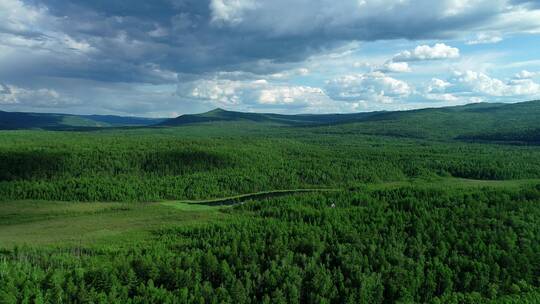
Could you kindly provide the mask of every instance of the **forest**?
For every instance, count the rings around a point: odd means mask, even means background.
[[[28,199],[74,201],[154,201],[162,199],[201,199],[268,190],[317,187],[340,188],[352,187],[368,183],[400,181],[416,178],[454,177],[485,180],[526,179],[540,178],[540,150],[533,146],[497,146],[489,144],[475,144],[368,135],[325,133],[318,129],[252,127],[246,130],[243,126],[230,125],[204,126],[195,125],[181,128],[146,130],[111,130],[76,133],[69,132],[17,131],[2,134],[0,140],[0,197],[7,199]]]
[[[221,210],[224,216],[221,220],[183,226],[169,225],[156,229],[146,242],[119,249],[105,246],[45,246],[38,249],[26,246],[3,250],[0,265],[0,296],[4,303],[370,303],[483,303],[489,301],[500,303],[537,303],[539,298],[540,246],[540,185],[512,188],[449,188],[438,186],[402,186],[387,188],[366,188],[327,194],[303,194],[253,201]],[[509,295],[512,302],[503,301]]]
[[[540,303],[540,152],[534,118],[521,120],[516,128],[505,125],[493,130],[490,116],[464,132],[435,124],[444,116],[481,115],[484,105],[464,108],[338,117],[302,117],[239,115],[223,110],[151,127],[107,128],[68,130],[0,130],[0,303]],[[486,113],[522,111],[534,113],[537,103],[531,109],[491,107]],[[433,127],[419,128],[421,122]]]

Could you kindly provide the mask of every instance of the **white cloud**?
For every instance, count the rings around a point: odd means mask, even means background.
[[[509,92],[506,94],[510,96],[514,95],[519,96],[540,96],[540,85],[534,81],[530,79],[521,79],[519,80],[512,80],[507,84]]]
[[[474,7],[477,3],[482,1],[460,0],[447,0],[449,1],[444,1],[446,6],[444,10],[443,11],[443,15],[449,17],[450,17],[462,14],[468,10],[469,10]]]
[[[33,30],[36,24],[45,22],[47,10],[42,7],[36,7],[24,4],[22,1],[16,0],[0,0],[0,21],[0,31],[17,32],[21,32]]]
[[[237,24],[242,22],[245,11],[256,8],[256,3],[252,0],[212,0],[210,3],[210,8],[212,12],[212,22],[216,23],[220,23]]]
[[[506,34],[525,33],[536,34],[540,33],[540,10],[536,9],[529,9],[523,6],[514,6],[504,11],[499,14],[495,15],[492,21],[486,24],[480,26],[479,30],[487,29],[488,30],[501,32]]]
[[[444,92],[447,88],[451,86],[452,84],[448,82],[437,78],[433,78],[427,87],[426,91],[430,93],[433,92]]]
[[[506,81],[491,77],[485,73],[468,70],[464,71],[455,71],[454,74],[448,81],[437,78],[433,78],[429,83],[425,84],[423,90],[417,93],[427,101],[445,102],[449,104],[502,101],[514,101],[518,98],[523,99],[535,98],[540,97],[540,85],[529,78],[518,78],[510,79]],[[532,73],[520,73],[524,77],[528,77]]]
[[[449,93],[429,93],[424,95],[424,97],[428,100],[432,101],[447,102],[454,102],[459,100],[459,98]]]
[[[82,39],[76,39],[56,27],[60,26],[57,18],[51,15],[45,6],[32,5],[26,4],[22,1],[18,0],[0,0],[0,40],[0,45],[8,46],[15,49],[23,49],[32,51],[37,55],[42,55],[43,52],[54,53],[64,53],[68,52],[81,53],[87,53],[95,50],[88,42]]]
[[[522,70],[522,71],[516,74],[515,73],[515,78],[518,79],[530,79],[535,77],[540,74],[540,73],[536,72],[531,72],[526,70]]]
[[[430,82],[425,86],[423,95],[421,92],[416,92],[428,101],[442,102],[453,103],[461,100],[456,96],[445,91],[449,88],[453,86],[451,83],[441,79],[437,78],[432,78]]]
[[[278,73],[276,73],[269,75],[270,78],[277,79],[285,79],[290,78],[296,76],[306,76],[310,74],[310,70],[307,68],[296,68],[298,69],[289,70]]]
[[[540,84],[537,83],[530,79],[517,79],[506,82],[499,79],[493,78],[484,73],[472,71],[471,70],[463,72],[456,72],[456,77],[454,80],[456,85],[460,85],[462,89],[481,94],[497,97],[529,97],[538,96],[540,93]]]
[[[378,70],[384,73],[398,73],[411,72],[411,70],[407,62],[398,62],[388,61],[379,68]]]
[[[497,43],[503,40],[502,37],[498,34],[490,33],[492,34],[486,33],[481,33],[477,34],[475,39],[467,41],[466,45],[467,44],[469,45],[484,44],[490,44]]]
[[[43,88],[37,89],[28,89],[6,84],[0,84],[0,105],[19,106],[51,107],[55,107],[75,105],[79,103],[78,100],[60,94],[55,90]]]
[[[260,79],[251,81],[245,80],[235,80],[214,78],[181,83],[178,85],[177,94],[180,97],[203,102],[210,106],[222,107],[240,110],[258,106],[263,107],[269,107],[290,106],[297,109],[303,109],[308,111],[312,111],[320,109],[332,109],[336,110],[339,106],[327,96],[321,88],[270,82],[265,79]]]
[[[326,82],[324,89],[318,87],[298,85],[293,85],[281,82],[273,82],[274,78],[250,80],[224,79],[217,77],[179,82],[176,95],[185,100],[190,100],[205,104],[209,107],[222,107],[235,110],[270,109],[277,112],[293,113],[312,112],[346,112],[366,110],[381,109],[383,104],[390,104],[408,97],[413,93],[413,89],[405,82],[391,77],[381,72],[373,72],[364,74],[346,75]]]
[[[452,47],[447,45],[443,43],[438,43],[433,46],[423,45],[417,46],[414,50],[408,51],[404,51],[395,55],[393,59],[394,62],[421,61],[422,60],[433,60],[450,59],[459,58],[460,52],[458,48]]]
[[[328,81],[325,88],[326,94],[334,100],[349,101],[373,101],[385,103],[390,103],[394,101],[394,98],[401,98],[409,96],[412,91],[411,87],[405,82],[388,76],[380,72],[371,72],[373,73],[347,75]]]
[[[312,105],[322,99],[326,99],[323,89],[305,86],[273,86],[260,90],[257,100],[259,104],[276,105],[289,104]]]

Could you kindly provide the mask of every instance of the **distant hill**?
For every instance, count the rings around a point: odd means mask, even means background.
[[[456,139],[477,141],[509,141],[531,143],[536,140],[530,136],[537,136],[534,130],[540,129],[540,100],[511,104],[495,103],[483,103],[452,107],[423,109],[419,110],[381,113],[353,123],[331,128],[335,131],[379,135],[447,140],[448,139]]]
[[[229,111],[217,109],[202,114],[184,115],[164,121],[157,126],[176,126],[213,123],[218,122],[248,122],[290,126],[300,126],[314,128],[315,131],[357,134],[364,134],[445,140],[454,139],[473,141],[489,141],[531,143],[537,143],[540,126],[540,100],[510,104],[502,103],[479,103],[460,106],[403,111],[375,112],[346,114],[298,115],[288,115],[261,113],[249,113]]]
[[[357,113],[349,114],[310,114],[288,115],[265,113],[252,113],[229,111],[218,108],[208,112],[200,114],[189,114],[166,120],[159,124],[162,126],[177,126],[200,123],[223,122],[237,122],[246,121],[258,123],[262,123],[284,125],[310,125],[331,124],[358,121],[375,115],[382,112]]]
[[[158,124],[162,122],[167,119],[157,118],[151,118],[131,117],[108,115],[84,115],[79,117],[84,118],[101,123],[105,123],[112,127],[123,126],[146,126]]]
[[[313,132],[345,134],[363,134],[425,139],[470,141],[535,144],[540,144],[540,100],[512,104],[496,103],[482,103],[440,108],[429,108],[416,110],[341,114],[313,114],[291,115],[264,113],[252,113],[229,111],[219,108],[205,113],[184,115],[170,119],[154,119],[100,115],[79,115],[0,112],[0,129],[36,129],[59,130],[75,130],[114,127],[141,126],[150,126],[169,127],[189,125],[205,125],[217,123],[250,123],[271,126],[282,126],[310,128]]]
[[[154,119],[134,117],[126,117],[107,115],[82,115],[60,114],[38,113],[8,112],[0,111],[0,129],[6,130],[27,129],[67,130],[88,129],[94,128],[115,127],[140,126],[145,126],[157,124],[163,121],[163,119]]]

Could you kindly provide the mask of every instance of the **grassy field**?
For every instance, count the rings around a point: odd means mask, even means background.
[[[151,231],[170,226],[196,225],[211,221],[225,218],[226,214],[219,212],[219,208],[212,208],[207,206],[175,202],[147,203],[91,203],[69,202],[27,201],[12,201],[8,202],[0,202],[0,247],[11,247],[15,245],[38,246],[48,245],[53,246],[87,246],[108,247],[127,246],[146,241],[151,237]]]

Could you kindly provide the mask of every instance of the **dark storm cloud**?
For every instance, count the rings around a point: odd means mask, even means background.
[[[144,1],[32,0],[29,4],[47,9],[46,14],[53,16],[48,23],[52,32],[65,34],[76,42],[88,44],[88,50],[84,53],[72,48],[73,54],[62,53],[56,45],[51,46],[51,54],[32,55],[31,64],[3,70],[14,77],[31,74],[46,74],[50,76],[84,78],[105,81],[162,83],[172,81],[171,73],[202,73],[241,70],[264,74],[274,72],[284,67],[284,63],[299,62],[311,55],[352,40],[371,40],[405,38],[410,39],[449,37],[455,32],[493,17],[496,5],[480,5],[466,11],[445,15],[448,5],[443,1],[421,1],[421,5],[408,3],[389,5],[383,1],[363,6],[356,1],[337,2],[324,0],[314,1],[224,1],[168,0]],[[259,60],[278,63],[283,65],[255,64]],[[22,34],[33,34],[29,31]]]

